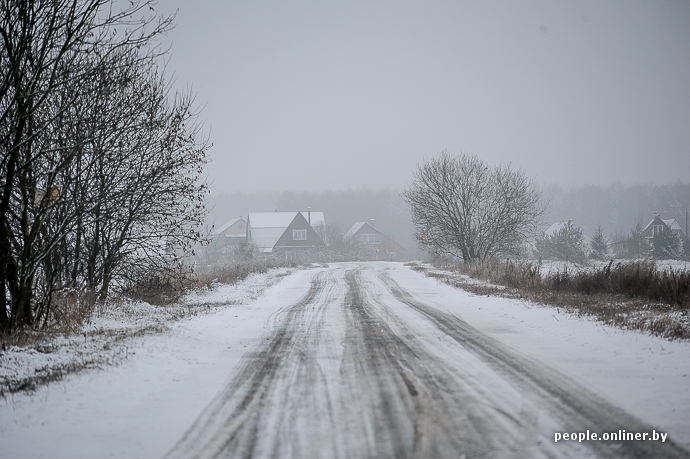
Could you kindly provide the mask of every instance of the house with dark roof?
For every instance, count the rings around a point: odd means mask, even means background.
[[[299,256],[312,255],[321,252],[325,249],[325,244],[315,229],[321,226],[326,226],[323,212],[276,212],[249,213],[247,221],[247,240],[256,246],[261,253],[266,254],[283,255],[287,258],[295,258]]]
[[[344,240],[355,245],[358,249],[358,251],[364,259],[374,261],[390,261],[403,260],[405,249],[399,244],[380,231],[376,228],[373,219],[369,222],[356,222],[344,236]]]
[[[681,226],[676,219],[662,219],[660,213],[656,212],[653,219],[647,224],[643,230],[643,233],[646,239],[650,242],[653,240],[654,236],[663,231],[669,230],[677,234],[681,240],[685,240],[686,235]]]

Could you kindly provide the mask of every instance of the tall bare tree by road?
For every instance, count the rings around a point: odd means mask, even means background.
[[[119,2],[115,0],[55,0],[47,2],[0,0],[0,223],[0,332],[10,332],[18,328],[37,326],[50,318],[53,294],[68,289],[75,292],[93,291],[104,299],[114,278],[139,275],[141,271],[177,261],[199,235],[195,228],[202,220],[205,187],[200,179],[209,143],[201,139],[191,94],[173,94],[158,68],[162,52],[156,47],[156,39],[172,27],[172,17],[159,17],[153,0]]]
[[[528,237],[535,233],[545,209],[539,192],[535,189],[533,180],[527,177],[523,171],[514,169],[509,165],[489,166],[476,156],[464,153],[454,156],[443,151],[439,156],[419,165],[403,194],[410,208],[416,239],[421,247],[433,255],[446,255],[460,258],[467,262],[474,259],[482,259],[500,254],[517,254],[521,252]]]

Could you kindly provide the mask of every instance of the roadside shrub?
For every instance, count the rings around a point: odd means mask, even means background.
[[[211,286],[216,283],[225,284],[233,284],[243,280],[253,273],[264,273],[273,268],[286,267],[298,267],[300,263],[293,260],[263,259],[218,266],[202,267],[192,271],[164,271],[152,274],[129,284],[122,289],[122,294],[130,299],[141,300],[156,305],[166,305],[174,303],[190,290]]]
[[[126,297],[135,300],[145,301],[153,305],[164,305],[172,303],[179,299],[186,291],[194,286],[198,281],[195,273],[191,271],[185,272],[178,272],[171,270],[163,270],[165,271],[154,272],[130,282],[122,289],[121,294]]]
[[[89,321],[97,303],[96,294],[93,290],[85,289],[81,291],[73,290],[69,289],[55,294],[54,299],[50,306],[45,327],[48,331],[72,332],[81,328],[83,324]]]
[[[632,298],[641,298],[666,303],[678,307],[685,308],[689,306],[690,286],[690,272],[686,270],[676,270],[671,267],[659,270],[654,260],[644,260],[626,263],[617,263],[614,267],[612,261],[605,267],[595,268],[591,271],[579,271],[572,291],[592,294],[601,292],[627,295]]]

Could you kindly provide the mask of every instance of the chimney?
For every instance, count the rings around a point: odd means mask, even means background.
[[[370,226],[375,227],[375,219],[370,219],[369,222]]]
[[[308,222],[311,226],[311,216],[310,207],[308,207]]]
[[[277,214],[278,209],[277,211],[277,207],[275,207],[275,211]]]

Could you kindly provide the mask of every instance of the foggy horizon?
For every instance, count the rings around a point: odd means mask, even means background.
[[[378,191],[390,191],[396,193],[401,193],[408,184],[403,182],[399,187],[383,186],[377,187],[373,186],[369,186],[334,188],[312,189],[287,188],[281,189],[272,189],[268,188],[256,190],[228,189],[215,189],[211,185],[209,196],[215,198],[225,195],[237,194],[250,195],[260,195],[265,194],[269,195],[285,193],[290,194],[297,194],[340,193],[367,191],[375,192]],[[585,183],[565,185],[553,182],[545,183],[540,183],[535,180],[535,185],[538,189],[543,190],[555,188],[563,192],[570,192],[591,187],[599,188],[606,190],[612,187],[621,187],[625,189],[650,186],[659,188],[679,184],[687,185],[690,180],[675,179],[677,180],[660,183],[651,180],[646,182],[641,181],[627,184],[620,181],[605,184],[591,183]]]
[[[164,14],[178,10],[175,27],[163,44],[171,46],[166,70],[179,90],[191,86],[214,144],[206,170],[212,194],[267,191],[315,191],[378,188],[404,189],[417,165],[443,151],[472,153],[490,164],[509,163],[522,170],[540,186],[557,185],[565,189],[586,185],[670,184],[690,178],[690,2],[528,2],[524,3],[416,2],[355,2],[324,4],[300,3],[207,1],[190,3],[175,1],[157,5]]]

